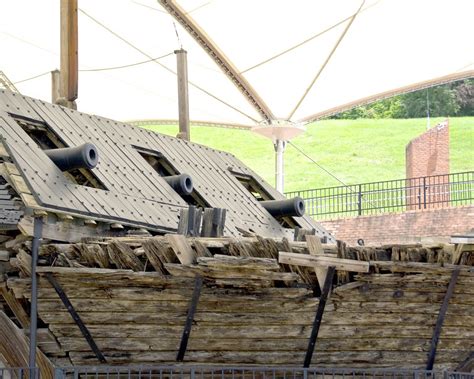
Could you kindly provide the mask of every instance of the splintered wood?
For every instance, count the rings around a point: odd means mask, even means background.
[[[474,286],[473,253],[470,249],[455,255],[456,265],[452,261],[456,249],[452,245],[360,247],[325,245],[307,235],[308,243],[252,237],[236,240],[229,238],[185,238],[181,236],[90,239],[76,244],[44,244],[40,250],[38,318],[48,327],[40,338],[40,349],[53,364],[94,365],[100,364],[90,346],[46,277],[51,274],[59,284],[83,322],[109,365],[170,364],[175,363],[198,276],[204,280],[197,302],[184,359],[188,364],[267,365],[302,366],[318,302],[319,285],[316,273],[334,265],[341,273],[328,300],[320,328],[312,363],[320,367],[378,367],[425,368],[434,328],[453,270],[459,266],[460,272],[443,324],[435,361],[435,369],[454,369],[468,359],[474,347]],[[26,329],[28,320],[22,307],[30,301],[30,242],[20,241],[11,252],[10,268],[1,292],[10,318]]]

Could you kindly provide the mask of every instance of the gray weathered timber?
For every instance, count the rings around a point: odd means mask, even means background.
[[[284,227],[261,206],[235,175],[242,175],[255,181],[271,199],[281,200],[285,198],[255,173],[230,154],[186,141],[163,135],[101,117],[93,116],[6,91],[0,91],[0,131],[10,156],[39,206],[46,211],[62,212],[77,216],[148,229],[163,233],[177,232],[180,209],[190,206],[140,154],[144,151],[165,159],[178,174],[185,173],[191,176],[196,193],[205,201],[206,207],[227,209],[224,235],[239,236],[238,228],[269,237],[288,237],[292,239],[293,230]],[[66,147],[78,146],[89,142],[97,147],[99,154],[99,164],[91,171],[106,189],[100,189],[74,183],[62,172],[19,124],[19,119],[27,123],[38,123],[46,128]],[[333,238],[310,217],[293,217],[295,224],[304,229],[316,229],[317,236]]]

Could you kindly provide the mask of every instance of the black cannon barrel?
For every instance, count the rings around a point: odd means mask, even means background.
[[[279,200],[275,200],[261,201],[260,203],[271,215],[275,217],[294,216],[299,217],[303,216],[305,212],[305,208],[304,201],[301,197],[295,197],[291,199]]]
[[[92,143],[86,143],[85,144],[75,147],[62,148],[46,150],[44,151],[49,158],[56,164],[61,171],[66,171],[78,168],[83,168],[92,169],[96,167],[99,157],[97,149]]]
[[[163,178],[178,194],[183,195],[189,195],[192,193],[193,189],[193,185],[191,177],[187,174],[179,174],[181,175],[168,176]]]

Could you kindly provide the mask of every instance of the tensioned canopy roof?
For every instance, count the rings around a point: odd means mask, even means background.
[[[176,59],[173,51],[182,47],[187,50],[190,85],[190,118],[196,120],[253,125],[278,119],[304,123],[362,103],[455,79],[474,76],[474,50],[471,45],[474,35],[474,2],[470,0],[244,0],[238,1],[224,0],[79,0],[79,90],[78,109],[122,120],[141,119],[177,119]],[[47,100],[51,98],[50,77],[46,74],[27,81],[20,81],[59,68],[59,1],[7,0],[0,3],[2,22],[0,26],[1,70],[6,73],[22,93]],[[114,70],[98,70],[148,61],[153,58],[159,58],[154,61]]]

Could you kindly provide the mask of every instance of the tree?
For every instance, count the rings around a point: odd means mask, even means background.
[[[413,92],[378,101],[371,104],[354,108],[331,117],[338,119],[377,118],[413,118],[426,117],[429,108],[429,113],[431,117],[463,116],[474,116],[474,79],[469,79]]]
[[[460,107],[459,111],[459,115],[468,116],[474,116],[474,79],[470,79],[455,83],[454,88],[453,88],[456,94],[457,101]]]
[[[405,111],[405,117],[409,118],[426,117],[429,108],[429,113],[432,117],[455,116],[459,112],[460,107],[457,101],[456,92],[447,86],[444,85],[414,92],[402,95],[402,100]]]

